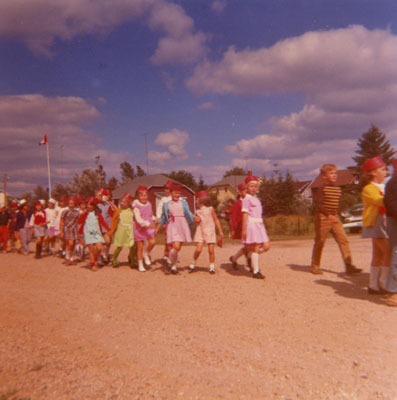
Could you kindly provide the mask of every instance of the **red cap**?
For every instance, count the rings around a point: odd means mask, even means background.
[[[91,203],[95,205],[97,205],[99,202],[97,198],[93,197],[89,197],[88,199],[87,197],[87,203]]]
[[[102,188],[99,188],[97,191],[97,193],[100,193],[102,195],[106,195],[106,189]]]
[[[178,183],[174,182],[172,182],[171,189],[171,191],[181,191],[182,189],[182,185]]]
[[[147,191],[148,189],[146,186],[142,185],[140,185],[139,187],[138,185],[137,192],[140,191]]]
[[[109,196],[109,198],[112,194],[112,191],[109,189],[104,189],[104,195]]]
[[[80,204],[83,200],[84,202],[84,198],[80,195],[79,194],[75,196],[75,201]]]
[[[65,196],[62,196],[60,200],[61,201],[66,203],[67,201],[68,203],[69,198]]]
[[[41,205],[43,204],[38,200],[34,202],[34,206]]]
[[[128,201],[130,203],[132,203],[134,199],[132,195],[131,194],[127,192],[127,193],[124,194],[122,198],[122,200],[124,199]]]
[[[246,187],[245,183],[240,183],[238,186],[238,191],[241,191],[246,189]]]
[[[18,207],[18,204],[14,202],[11,203],[11,208],[13,209]]]
[[[250,175],[246,177],[245,180],[245,184],[247,184],[252,181],[256,181],[256,182],[258,181],[258,177],[253,175]]]
[[[363,170],[367,172],[371,171],[375,169],[384,165],[386,165],[380,156],[376,156],[372,158],[367,160],[363,163]]]
[[[209,197],[209,195],[208,191],[204,190],[204,191],[197,192],[196,195],[197,200],[198,198],[202,198]]]
[[[169,180],[165,183],[164,187],[167,187],[171,189],[173,182],[174,181]]]

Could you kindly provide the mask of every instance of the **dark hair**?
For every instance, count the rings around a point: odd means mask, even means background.
[[[199,198],[198,201],[200,205],[203,205],[207,207],[211,206],[211,201],[210,197],[201,197],[203,198]]]

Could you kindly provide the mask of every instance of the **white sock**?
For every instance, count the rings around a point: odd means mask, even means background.
[[[196,260],[193,260],[189,267],[190,269],[194,269],[196,265]]]
[[[381,271],[381,268],[379,267],[375,267],[371,266],[370,269],[369,283],[369,287],[374,290],[379,290],[379,287],[378,282]]]
[[[213,263],[210,263],[209,267],[210,271],[213,270],[214,272],[215,268],[215,267]]]
[[[232,259],[236,262],[244,253],[244,248],[242,248],[238,250],[237,253],[232,256]]]
[[[143,265],[143,260],[138,260],[138,270],[142,272],[146,271],[146,270]]]
[[[170,261],[172,266],[176,266],[177,261],[178,257],[178,253],[175,249],[171,249],[169,256]]]
[[[259,254],[257,253],[252,253],[251,258],[251,263],[253,271],[253,273],[255,273],[259,272]]]
[[[387,279],[390,267],[386,267],[382,266],[383,267],[380,267],[381,272],[380,270],[379,282],[382,289],[386,288]]]

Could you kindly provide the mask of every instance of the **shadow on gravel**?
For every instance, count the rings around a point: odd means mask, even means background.
[[[363,300],[372,302],[378,304],[386,305],[386,297],[383,295],[368,295],[367,292],[366,287],[362,287],[362,285],[356,285],[355,282],[339,282],[328,280],[322,279],[314,281],[315,283],[332,288],[336,294],[342,296],[346,298]],[[367,273],[362,275],[368,275]]]
[[[252,277],[252,274],[248,267],[244,265],[238,264],[238,268],[236,269],[233,268],[231,262],[228,262],[220,264],[220,268],[224,269],[227,273],[233,276],[243,276]]]
[[[305,265],[291,264],[287,264],[288,267],[295,271],[310,273],[311,275],[310,266],[311,265]],[[333,274],[338,275],[338,273],[334,271],[326,269],[327,268],[322,268],[320,269],[324,272]]]

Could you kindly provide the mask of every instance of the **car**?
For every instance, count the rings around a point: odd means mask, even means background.
[[[343,228],[349,230],[349,232],[354,233],[360,232],[362,229],[362,218],[363,220],[362,214],[364,207],[363,203],[360,203],[353,205],[349,210],[341,213],[343,220]]]

